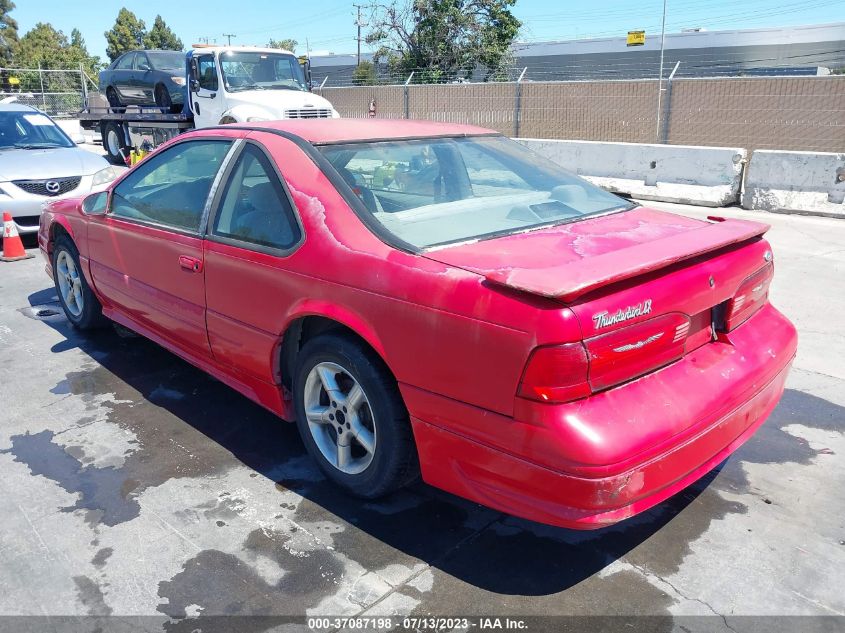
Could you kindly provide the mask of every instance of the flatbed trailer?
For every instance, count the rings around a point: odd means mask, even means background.
[[[188,130],[194,129],[194,118],[191,113],[171,113],[158,106],[127,106],[122,108],[102,107],[90,107],[78,115],[82,129],[99,131],[109,160],[116,164],[126,164],[132,149],[146,146],[153,148]]]

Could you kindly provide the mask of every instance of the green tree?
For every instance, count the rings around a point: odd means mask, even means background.
[[[67,54],[70,63],[82,63],[83,68],[90,78],[97,82],[99,72],[103,66],[99,57],[90,55],[81,32],[75,28],[71,30],[70,49]]]
[[[503,70],[511,60],[511,46],[522,24],[510,11],[516,0],[394,0],[388,4],[376,4],[370,22],[372,29],[366,38],[368,42],[379,46],[375,56],[376,61],[384,58],[393,72],[409,73],[416,70],[415,82],[433,82],[472,78],[477,68],[484,69],[484,80],[500,78]]]
[[[144,44],[146,48],[151,49],[172,50],[181,51],[183,47],[183,43],[167,25],[159,14],[157,15],[154,22],[153,26],[144,39]]]
[[[362,61],[352,72],[352,81],[354,85],[363,86],[376,85],[378,82],[375,65],[371,62],[367,61]]]
[[[80,32],[74,29],[69,40],[63,32],[55,29],[50,23],[38,23],[20,38],[15,51],[15,65],[20,68],[55,70],[62,69],[77,71],[81,66],[88,75],[96,80],[100,66],[99,58],[89,54]],[[60,98],[66,99],[67,103],[62,104],[54,102],[50,105],[56,109],[67,108],[79,108],[78,97],[71,97],[70,93],[80,93],[80,76],[78,72],[66,73],[44,73],[42,77],[36,72],[19,72],[21,90],[40,90],[42,83],[46,92],[59,93],[69,93]]]
[[[114,60],[125,52],[142,47],[146,31],[145,23],[137,18],[134,13],[124,7],[120,9],[113,27],[104,33],[107,43],[106,52],[110,60]]]
[[[72,32],[70,41],[62,31],[58,31],[50,23],[37,23],[31,30],[21,37],[16,47],[15,64],[22,68],[63,69],[78,69],[81,62],[88,75],[96,75],[100,67],[99,58],[89,54],[80,32],[74,28]]]
[[[291,52],[295,52],[296,47],[298,43],[295,39],[288,38],[278,40],[272,39],[268,42],[267,47],[287,50]]]
[[[18,40],[17,23],[9,14],[15,8],[15,4],[9,0],[0,0],[0,66],[7,66],[11,63]]]

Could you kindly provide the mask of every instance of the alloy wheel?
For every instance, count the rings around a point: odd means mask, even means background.
[[[58,255],[56,261],[56,272],[59,289],[61,293],[63,301],[68,310],[73,316],[77,317],[81,316],[84,308],[84,304],[82,282],[78,269],[70,253],[63,249]]]
[[[371,408],[366,394],[360,384],[348,370],[333,362],[320,362],[312,368],[306,379],[304,389],[304,408],[309,430],[320,452],[327,461],[344,474],[357,474],[363,472],[373,460],[377,443],[377,434]]]

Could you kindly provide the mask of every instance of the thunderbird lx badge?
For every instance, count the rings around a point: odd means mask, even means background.
[[[641,303],[618,310],[612,314],[607,311],[604,311],[593,315],[594,326],[596,330],[629,320],[633,319],[640,316],[649,314],[652,310],[652,299],[646,299]]]

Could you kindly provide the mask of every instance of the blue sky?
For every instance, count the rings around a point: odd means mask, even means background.
[[[300,42],[297,53],[304,52],[306,37],[312,50],[329,50],[336,53],[354,52],[356,45],[352,0],[317,0],[310,2],[283,0],[204,0],[200,1],[148,0],[141,2],[102,0],[75,2],[64,0],[15,0],[17,5],[12,15],[18,22],[21,35],[40,21],[45,21],[68,34],[75,27],[80,29],[91,53],[105,58],[105,31],[111,27],[119,9],[125,5],[150,26],[159,13],[187,46],[204,36],[224,43],[223,32],[237,34],[232,43],[263,45],[271,38],[292,37]],[[629,30],[644,29],[649,33],[659,33],[663,0],[607,0],[589,5],[573,0],[517,0],[514,12],[524,23],[520,39],[529,41],[623,35]],[[682,28],[699,27],[715,30],[836,22],[844,18],[845,0],[743,0],[668,0],[667,31],[677,31]]]

